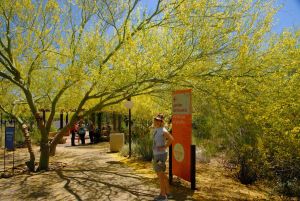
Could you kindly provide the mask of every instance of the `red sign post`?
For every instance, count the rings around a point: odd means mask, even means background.
[[[195,155],[191,153],[192,133],[192,116],[191,93],[191,89],[186,90],[180,90],[173,92],[173,106],[172,129],[172,134],[174,138],[174,141],[172,145],[172,174],[177,176],[187,181],[194,182],[195,176],[191,170],[194,169],[194,164],[192,164],[192,155]],[[195,187],[195,184],[191,185]]]

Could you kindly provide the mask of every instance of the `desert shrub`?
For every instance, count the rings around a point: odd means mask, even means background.
[[[193,136],[198,139],[210,139],[211,137],[211,130],[213,126],[212,119],[208,116],[202,116],[198,115],[193,118]]]
[[[299,196],[300,194],[300,147],[300,140],[299,129],[294,129],[285,133],[277,132],[270,132],[266,133],[266,137],[264,139],[265,163],[270,171],[269,176],[277,182],[277,189],[279,192],[289,196]]]
[[[138,139],[142,136],[147,135],[149,132],[149,128],[152,123],[151,121],[142,119],[135,119],[134,122],[132,130],[132,137],[133,141],[139,140]]]
[[[149,132],[149,127],[151,124],[151,122],[146,120],[140,119],[135,119],[132,129],[132,136],[131,134],[132,140],[132,155],[139,158],[143,160],[150,161],[152,160],[153,153],[152,152],[152,135],[150,131]],[[123,156],[127,156],[129,151],[129,146],[127,143],[122,149],[120,153]],[[129,133],[128,132],[128,127],[127,127],[125,132]],[[128,142],[128,138],[126,141]]]
[[[120,152],[119,153],[121,156],[126,157],[129,155],[129,145],[128,143],[124,145],[123,146]],[[132,156],[136,156],[135,157],[137,156],[135,152],[135,148],[136,144],[134,143],[132,143],[131,146]]]
[[[259,152],[257,148],[253,146],[247,145],[242,145],[240,149],[239,148],[239,153],[237,157],[238,164],[239,166],[239,170],[237,174],[237,177],[241,183],[246,184],[250,184],[254,183],[257,179],[259,175],[260,171],[259,160]]]
[[[153,141],[152,136],[149,132],[148,134],[141,136],[137,139],[136,139],[135,143],[135,147],[134,151],[137,156],[138,157],[142,159],[147,161],[151,161],[153,156],[152,145]]]
[[[251,184],[255,182],[262,173],[262,170],[264,166],[262,159],[261,153],[259,147],[259,143],[260,139],[259,135],[260,129],[254,124],[249,123],[251,122],[247,122],[240,125],[233,134],[228,139],[228,153],[231,160],[234,163],[239,167],[236,175],[240,182],[244,184]]]
[[[277,184],[275,188],[278,192],[287,196],[292,197],[296,197],[300,198],[300,180],[297,178],[292,178],[294,179],[290,179],[287,181],[277,181],[276,184]]]
[[[215,140],[209,139],[200,139],[194,136],[193,137],[191,142],[197,146],[197,160],[204,163],[208,163],[212,157],[215,157],[218,153],[222,151],[222,150],[220,147],[221,140],[219,139],[213,139]]]
[[[119,152],[121,156],[126,157],[127,157],[129,152],[129,148],[128,144],[125,144],[122,148],[120,152]]]

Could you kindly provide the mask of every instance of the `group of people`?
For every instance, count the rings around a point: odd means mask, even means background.
[[[90,142],[90,144],[92,144],[100,142],[101,133],[107,137],[108,135],[108,138],[111,130],[111,128],[108,121],[107,124],[107,125],[103,127],[102,128],[102,132],[100,132],[100,130],[95,128],[94,124],[92,121],[88,121],[86,122],[83,120],[79,120],[79,121],[75,123],[73,127],[71,129],[71,146],[76,146],[75,142],[76,134],[79,136],[81,143],[81,144],[85,144],[85,138],[87,131],[88,131]]]
[[[90,143],[94,143],[94,131],[95,131],[93,123],[90,121],[86,123],[82,120],[76,122],[71,130],[71,145],[74,146],[75,146],[75,138],[77,133],[80,139],[81,143],[81,144],[85,144],[85,139],[86,131],[88,131],[90,139]]]

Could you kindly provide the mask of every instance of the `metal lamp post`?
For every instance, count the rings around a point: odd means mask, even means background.
[[[131,152],[132,154],[131,147],[131,110],[133,106],[133,102],[131,101],[131,97],[129,97],[125,103],[125,105],[124,103],[125,107],[129,110],[129,117],[128,122],[129,128],[128,133],[129,131],[129,157],[131,157]]]

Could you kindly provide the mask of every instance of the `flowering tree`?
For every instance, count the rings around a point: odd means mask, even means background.
[[[269,29],[270,23],[275,10],[268,4],[272,1],[222,1],[162,0],[157,0],[153,8],[148,10],[142,6],[140,0],[128,0],[120,2],[109,0],[100,0],[30,1],[4,0],[0,7],[1,11],[0,18],[0,74],[1,84],[9,85],[8,91],[3,90],[3,96],[12,96],[16,104],[0,102],[3,109],[20,118],[21,111],[26,110],[35,118],[41,134],[41,152],[39,168],[44,170],[48,168],[50,154],[55,154],[55,147],[66,131],[82,116],[88,115],[93,112],[118,103],[128,98],[145,94],[151,94],[172,89],[172,84],[179,83],[183,86],[194,86],[206,76],[214,76],[223,75],[237,63],[246,61],[246,53],[256,47]],[[76,109],[68,125],[61,130],[49,144],[48,138],[50,128],[56,112],[62,109]],[[50,112],[48,119],[44,123],[39,112],[39,108],[49,108]],[[255,41],[248,47],[250,37]],[[246,67],[241,72],[248,72]]]

